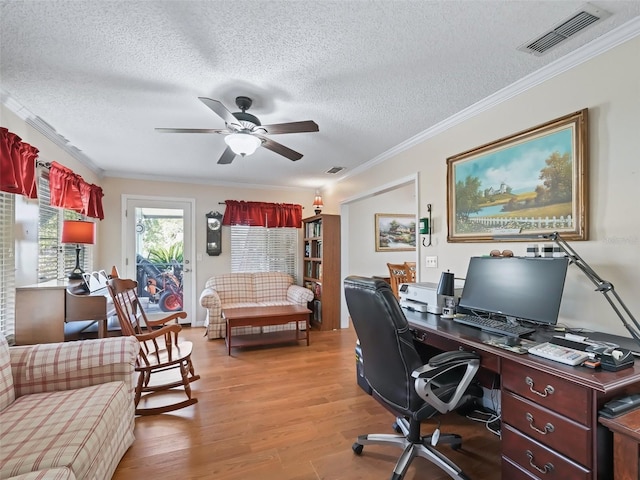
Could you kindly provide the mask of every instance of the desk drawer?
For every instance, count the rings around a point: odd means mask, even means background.
[[[482,351],[477,351],[467,345],[464,345],[459,342],[436,335],[431,334],[427,331],[415,331],[414,334],[416,339],[422,343],[436,348],[442,351],[458,351],[456,350],[472,351],[476,353],[480,356],[480,364],[481,368],[489,370],[496,373],[500,373],[500,360],[497,355],[492,355]]]
[[[550,374],[508,361],[503,359],[502,366],[502,382],[503,388],[514,392],[523,397],[527,398],[533,402],[562,414],[586,426],[591,428],[591,404],[588,389]]]
[[[501,461],[502,467],[502,474],[501,479],[508,480],[541,480],[537,477],[533,476],[529,473],[525,471],[518,465],[514,464],[512,460],[506,457],[502,457]]]
[[[593,476],[591,471],[535,441],[518,432],[508,425],[503,424],[502,433],[502,445],[503,455],[535,477],[547,480],[592,480]]]
[[[567,418],[508,392],[504,392],[502,396],[502,416],[505,423],[514,427],[523,433],[586,466],[592,465],[592,454],[590,446],[591,438],[591,433],[590,429]]]

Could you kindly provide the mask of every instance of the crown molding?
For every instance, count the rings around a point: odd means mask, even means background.
[[[357,174],[362,173],[379,164],[423,142],[444,132],[449,129],[530,89],[610,50],[640,35],[640,16],[632,20],[534,72],[429,128],[415,135],[407,140],[375,157],[369,161],[353,169],[334,181],[337,183]]]

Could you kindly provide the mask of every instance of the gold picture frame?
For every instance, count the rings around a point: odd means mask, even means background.
[[[416,247],[416,216],[409,214],[389,214],[375,213],[375,246],[376,252],[399,251],[415,251]]]
[[[457,155],[447,158],[447,204],[448,242],[529,241],[533,236],[557,231],[567,240],[588,240],[588,109],[581,110]]]

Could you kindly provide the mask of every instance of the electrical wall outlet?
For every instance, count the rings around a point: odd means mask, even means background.
[[[438,261],[438,257],[436,256],[427,256],[426,259],[426,267],[429,268],[437,268],[438,264],[437,259]]]

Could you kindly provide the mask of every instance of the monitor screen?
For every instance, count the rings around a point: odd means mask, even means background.
[[[558,317],[569,258],[491,257],[471,257],[459,305],[473,312],[479,311],[538,323],[555,325]]]

